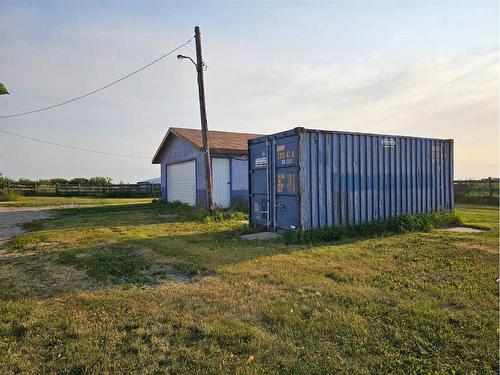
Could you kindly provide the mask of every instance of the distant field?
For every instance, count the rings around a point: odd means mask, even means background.
[[[62,197],[56,197],[20,196],[17,200],[5,202],[0,201],[0,207],[30,207],[51,206],[74,205],[100,205],[123,204],[130,204],[151,203],[152,198],[106,198]]]
[[[236,373],[251,374],[295,373],[300,374],[327,373],[375,374],[386,373],[498,373],[498,206],[457,206],[465,222],[490,229],[483,233],[430,232],[366,239],[357,238],[318,246],[287,246],[280,242],[244,242],[236,235],[246,227],[241,221],[201,222],[153,204],[129,205],[139,199],[123,199],[123,205],[106,205],[119,200],[91,200],[101,206],[64,210],[56,217],[27,225],[30,231],[11,240],[0,258],[0,373],[143,374],[177,373],[188,374]]]

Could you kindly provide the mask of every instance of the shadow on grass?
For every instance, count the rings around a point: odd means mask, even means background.
[[[288,245],[281,241],[247,241],[239,239],[239,235],[248,231],[247,226],[223,223],[211,223],[204,225],[187,216],[179,215],[179,207],[172,211],[166,205],[145,204],[79,208],[60,210],[58,216],[32,225],[33,230],[53,230],[107,228],[115,226],[125,226],[125,232],[103,238],[102,242],[74,248],[65,247],[63,242],[50,243],[50,232],[47,239],[36,239],[32,246],[20,245],[22,253],[7,253],[0,257],[0,299],[17,299],[27,297],[45,298],[75,291],[90,290],[108,287],[153,286],[163,282],[194,282],[206,276],[218,274],[222,268],[259,258],[293,253],[316,246],[336,246],[354,243],[372,237],[354,237],[319,243]],[[177,228],[181,233],[173,231],[168,233],[158,227],[149,227],[143,238],[127,238],[128,230],[140,225],[169,223],[176,224],[185,222],[193,222],[201,226],[182,225]],[[90,240],[96,237],[90,232]],[[44,249],[44,241],[49,241]]]
[[[110,227],[124,225],[139,225],[158,224],[168,222],[183,222],[193,220],[177,212],[171,212],[162,204],[148,204],[127,204],[87,207],[83,206],[79,207],[59,209],[54,209],[51,211],[56,212],[56,216],[48,219],[37,220],[23,224],[23,230],[32,231],[46,229],[68,229],[81,228]]]
[[[292,253],[306,249],[313,245],[287,245],[280,241],[247,241],[239,239],[239,234],[246,232],[245,226],[229,230],[161,236],[149,238],[127,240],[80,249],[57,248],[46,251],[35,248],[30,252],[11,252],[0,257],[0,300],[15,300],[23,298],[46,298],[63,295],[67,293],[105,288],[150,287],[166,282],[179,282],[190,283],[199,281],[203,277],[216,275],[221,268],[259,258]],[[332,246],[355,242],[362,238],[352,238],[329,243]]]
[[[57,263],[53,254],[40,253],[34,254],[24,254],[9,254],[5,255],[0,258],[0,300],[16,300],[26,298],[43,298],[55,296],[78,290],[93,290],[100,287],[86,276],[85,272],[66,266]]]

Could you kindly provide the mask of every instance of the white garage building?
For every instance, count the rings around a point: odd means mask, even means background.
[[[202,148],[203,144],[201,130],[194,129],[170,127],[153,158],[153,164],[160,164],[161,170],[161,199],[168,201],[179,201],[193,205],[199,205],[206,206],[206,190]],[[247,158],[248,148],[247,143],[249,139],[262,136],[255,134],[215,131],[209,131],[210,147],[212,166],[213,188],[214,200],[217,205],[223,207],[228,207],[237,200],[248,203],[248,162]]]

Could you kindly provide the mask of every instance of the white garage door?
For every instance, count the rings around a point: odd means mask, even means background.
[[[227,208],[230,204],[230,163],[229,159],[217,158],[213,158],[212,163],[214,199],[215,204],[221,207]]]
[[[195,160],[183,162],[167,165],[167,201],[180,201],[192,205],[196,205],[196,177]]]

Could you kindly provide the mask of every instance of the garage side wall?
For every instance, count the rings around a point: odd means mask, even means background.
[[[241,160],[232,158],[231,161],[231,204],[238,200],[242,200],[244,204],[248,204],[248,160]]]
[[[165,150],[161,162],[161,199],[166,201],[167,197],[166,165],[195,159],[197,171],[200,169],[199,158],[201,154],[198,150],[189,143],[182,139],[173,135],[172,137],[165,146]],[[199,173],[197,173],[197,198],[198,196],[198,190],[201,182],[204,185],[203,179],[200,183],[200,178]]]
[[[248,202],[248,160],[239,160],[234,158],[230,158],[230,181],[231,186],[230,193],[230,203],[233,204],[238,199],[242,199],[246,205]],[[199,205],[206,206],[206,190],[205,177],[204,158],[202,153],[200,152],[197,158],[197,204]],[[211,154],[212,158],[228,158],[227,155],[217,154]],[[243,155],[238,155],[238,159],[243,157]]]

